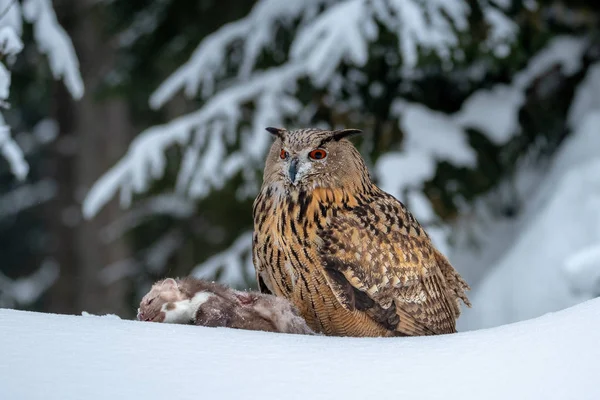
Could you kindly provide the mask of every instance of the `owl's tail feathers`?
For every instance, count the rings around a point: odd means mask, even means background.
[[[471,289],[468,284],[452,266],[446,258],[445,256],[438,252],[436,256],[438,263],[450,291],[454,293],[457,299],[456,303],[458,309],[458,298],[468,307],[471,307],[471,303],[468,298],[465,292]],[[459,310],[457,317],[460,313],[460,312]]]

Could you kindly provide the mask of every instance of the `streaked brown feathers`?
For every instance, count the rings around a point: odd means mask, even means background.
[[[331,335],[363,336],[428,335],[455,332],[456,320],[460,314],[459,299],[469,306],[465,292],[469,287],[441,253],[435,248],[426,232],[402,203],[373,184],[362,159],[352,144],[345,139],[327,141],[338,131],[329,132],[312,129],[301,131],[287,131],[274,143],[265,168],[265,181],[254,205],[254,231],[253,257],[261,289],[291,299],[312,329]],[[305,172],[299,182],[290,182],[286,175],[286,164],[277,157],[283,147],[302,164]],[[329,156],[323,163],[303,161],[304,154],[316,147],[324,148]]]

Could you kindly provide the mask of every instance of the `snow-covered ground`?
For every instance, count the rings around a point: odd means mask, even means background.
[[[55,315],[0,309],[0,399],[88,400],[101,399],[338,399],[498,399],[591,400],[600,398],[598,332],[600,328],[600,299],[594,299],[566,310],[535,319],[497,328],[433,337],[373,339],[318,337],[127,321],[116,318]]]

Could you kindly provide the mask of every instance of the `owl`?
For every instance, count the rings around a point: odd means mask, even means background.
[[[287,298],[294,304],[313,330],[328,335],[361,337],[431,335],[455,332],[456,320],[460,314],[460,301],[471,306],[464,292],[470,288],[441,252],[435,248],[425,230],[401,202],[375,185],[371,179],[363,158],[347,137],[361,132],[355,129],[333,130],[307,129],[293,130],[266,128],[275,138],[266,160],[263,184],[253,206],[254,227],[252,253],[260,291]]]

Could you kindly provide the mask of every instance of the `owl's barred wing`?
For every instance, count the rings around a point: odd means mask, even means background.
[[[322,240],[321,255],[326,278],[340,303],[350,310],[356,309],[364,311],[384,326],[401,334],[410,335],[425,335],[455,332],[455,321],[459,313],[459,307],[452,288],[447,287],[446,275],[438,263],[439,254],[426,235],[411,235],[399,228],[386,228],[387,232],[377,228],[377,224],[369,224],[354,212],[347,212],[334,218],[328,226],[319,232],[319,236]],[[447,271],[449,277],[459,276],[448,263],[454,274]],[[457,289],[464,295],[464,291]]]

